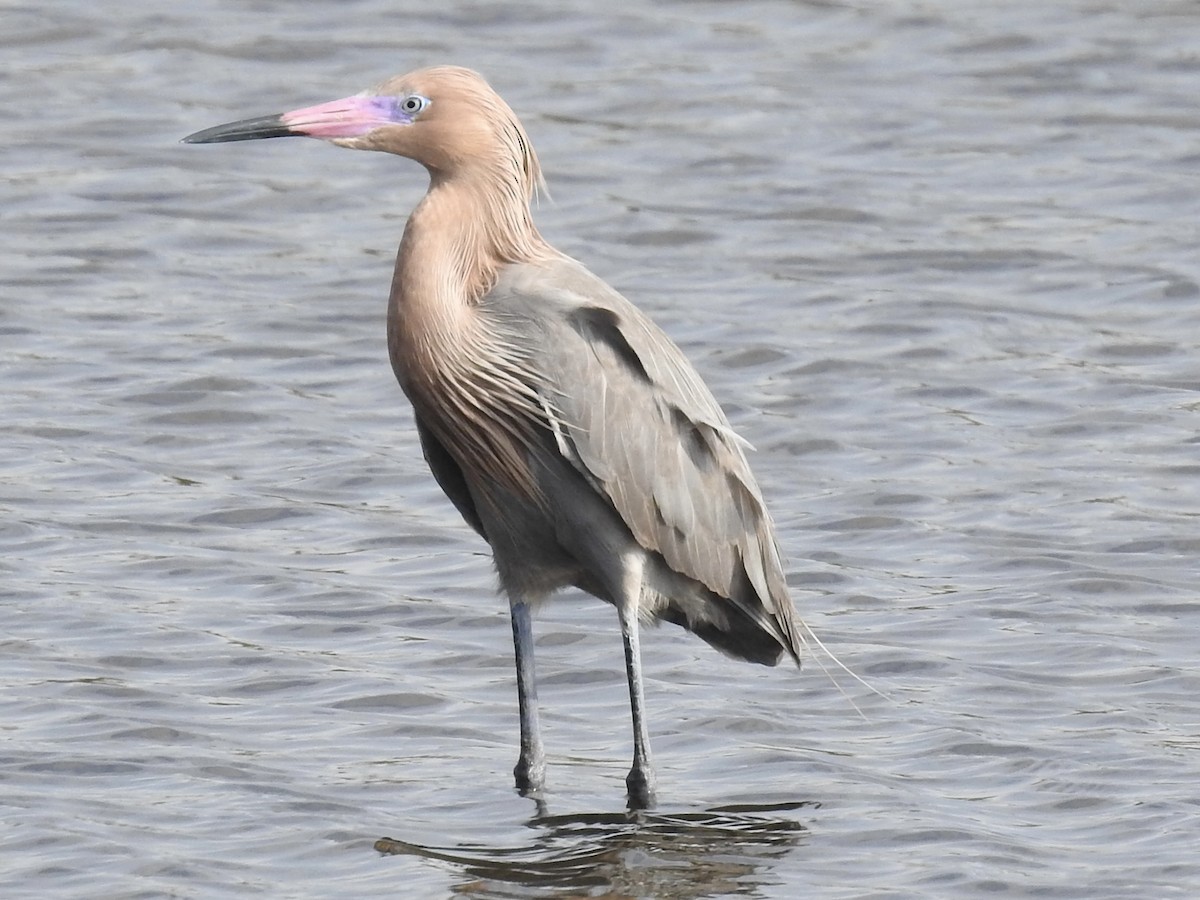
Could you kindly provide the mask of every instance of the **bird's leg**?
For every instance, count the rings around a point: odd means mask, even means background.
[[[520,754],[514,773],[517,789],[524,795],[543,790],[545,775],[545,759],[539,728],[531,609],[526,601],[515,601],[510,604],[515,654],[520,726]]]
[[[636,595],[634,603],[626,602],[618,606],[624,646],[627,675],[631,704],[633,731],[633,763],[626,780],[630,809],[645,809],[654,807],[656,780],[651,759],[645,712],[643,684],[641,669]]]

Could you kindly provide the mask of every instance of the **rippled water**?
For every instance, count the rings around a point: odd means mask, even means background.
[[[5,897],[417,896],[544,897],[1194,897],[1200,889],[1200,609],[1200,301],[1198,261],[1200,10],[1193,2],[589,3],[192,3],[179,7],[71,1],[1,9],[4,243],[0,248],[0,361],[4,379],[0,483],[0,886]],[[753,461],[776,516],[798,607],[826,644],[888,700],[841,674],[842,694],[811,659],[802,674],[732,663],[673,627],[647,634],[644,648],[662,805],[634,819],[623,813],[629,734],[616,616],[596,600],[566,596],[537,623],[550,789],[542,812],[511,790],[517,727],[509,631],[484,550],[428,477],[383,345],[383,306],[395,243],[425,181],[415,164],[301,141],[186,148],[177,138],[207,125],[339,97],[400,71],[441,61],[481,68],[526,119],[555,197],[538,211],[544,233],[646,307],[686,348],[757,452]]]

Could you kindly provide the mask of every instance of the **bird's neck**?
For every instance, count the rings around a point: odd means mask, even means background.
[[[513,491],[533,491],[520,443],[541,410],[523,362],[497,331],[498,322],[485,299],[504,266],[553,257],[555,253],[534,229],[524,197],[510,209],[498,207],[499,199],[470,185],[434,179],[426,196],[410,216],[398,255],[389,306],[388,341],[391,364],[419,419],[467,472],[476,473],[482,484],[502,485]]]
[[[446,178],[434,173],[427,194],[409,217],[397,258],[388,314],[389,349],[398,376],[407,389],[418,366],[429,373],[447,361],[447,357],[471,345],[479,327],[477,308],[505,265],[533,261],[554,254],[534,227],[524,191],[489,182],[487,174]]]
[[[530,261],[545,256],[548,248],[533,224],[528,200],[515,185],[508,185],[483,173],[445,178],[434,173],[428,192],[409,218],[397,263],[401,300],[407,302],[433,290],[454,292],[459,303],[475,304],[493,285],[503,265]]]

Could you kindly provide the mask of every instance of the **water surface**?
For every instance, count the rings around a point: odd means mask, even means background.
[[[5,897],[561,897],[1192,897],[1200,885],[1200,680],[1194,663],[1200,630],[1200,298],[1197,259],[1200,10],[1188,2],[656,3],[194,3],[180,8],[68,2],[4,6],[0,103],[5,126],[0,297],[3,438],[0,456],[0,882]],[[801,673],[736,664],[669,626],[643,639],[662,806],[644,817],[624,814],[628,716],[615,615],[593,599],[565,595],[536,625],[550,784],[543,811],[511,790],[517,728],[508,625],[485,551],[429,478],[383,346],[383,310],[394,247],[425,177],[411,162],[295,141],[188,148],[177,139],[204,126],[343,96],[399,71],[442,61],[479,67],[522,115],[544,162],[553,198],[537,211],[544,233],[644,306],[686,349],[757,452],[752,459],[777,520],[798,610],[833,651],[888,699],[880,699],[816,654]]]

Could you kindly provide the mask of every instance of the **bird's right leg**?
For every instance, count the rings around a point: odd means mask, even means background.
[[[619,608],[619,612],[625,652],[626,667],[631,706],[633,729],[633,763],[626,780],[630,809],[651,809],[655,804],[656,779],[650,753],[650,747],[645,712],[644,692],[640,656],[638,613],[636,603],[624,603]]]
[[[523,795],[539,792],[544,787],[545,773],[545,758],[539,728],[531,609],[528,602],[521,600],[510,603],[514,643],[520,724],[520,754],[514,773],[517,789]]]

